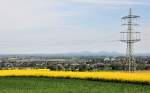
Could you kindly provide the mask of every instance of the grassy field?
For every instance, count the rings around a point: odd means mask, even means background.
[[[32,77],[0,77],[0,93],[150,93],[150,85],[135,84],[119,83],[110,82],[94,81],[85,80],[67,79],[56,79],[52,78],[36,77],[38,78]]]

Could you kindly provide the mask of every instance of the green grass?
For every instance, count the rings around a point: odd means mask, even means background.
[[[150,93],[150,85],[134,84],[121,83],[109,82],[95,81],[83,80],[67,79],[63,79],[45,78],[41,77],[37,78],[31,77],[1,77],[0,80],[0,93]]]

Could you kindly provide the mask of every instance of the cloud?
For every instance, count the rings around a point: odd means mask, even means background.
[[[145,3],[139,0],[134,1],[132,0],[41,0],[43,1],[39,0],[0,0],[0,29],[4,30],[8,29],[8,30],[12,29],[17,30],[24,29],[28,28],[33,29],[33,27],[46,26],[50,25],[53,29],[56,26],[66,26],[65,24],[66,22],[65,17],[68,16],[72,17],[75,16],[82,16],[82,13],[86,13],[85,12],[86,9],[78,8],[78,6],[72,6],[75,8],[71,8],[71,6],[73,3],[90,4],[101,5],[105,7],[111,7],[109,6],[104,6],[107,5],[122,5],[137,4],[141,4]],[[71,2],[71,5],[68,5],[70,4]],[[87,7],[89,7],[88,4]],[[76,8],[78,9],[73,9]],[[88,12],[87,10],[86,12]],[[72,9],[69,9],[70,8]]]
[[[48,24],[53,25],[61,24],[61,23],[63,20],[63,18],[61,18],[61,14],[59,10],[57,9],[62,6],[63,6],[63,3],[60,3],[53,0],[20,0],[4,0],[6,1],[0,0],[0,24],[1,28],[8,29],[8,28],[10,29],[21,28],[30,28]]]
[[[102,5],[120,5],[118,6],[123,5],[137,5],[146,4],[141,0],[64,0],[67,2],[68,1],[69,2],[70,1],[71,2],[83,4],[89,4]]]
[[[114,23],[115,25],[114,19],[112,19],[112,15],[117,15],[119,14],[114,14],[114,11],[110,12],[113,6],[117,6],[118,9],[120,9],[120,6],[127,5],[142,5],[146,3],[139,0],[0,0],[0,53],[4,52],[7,53],[18,53],[39,52],[45,53],[43,52],[51,53],[49,52],[81,51],[88,51],[88,49],[92,51],[106,50],[110,51],[113,49],[118,50],[119,45],[117,44],[107,43],[103,42],[108,40],[120,38],[113,34],[114,29],[115,28]],[[108,6],[110,10],[105,11],[101,8],[108,8]],[[116,31],[120,29],[115,29]],[[109,36],[112,34],[114,36]],[[117,16],[118,21],[119,17]],[[118,25],[116,28],[119,26],[119,22]],[[106,26],[109,25],[109,29],[108,26]],[[120,32],[115,32],[118,33]]]

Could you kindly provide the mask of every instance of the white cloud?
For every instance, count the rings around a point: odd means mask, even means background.
[[[96,5],[104,7],[112,6],[129,5],[140,5],[145,3],[139,0],[134,1],[132,0],[0,0],[0,53],[5,52],[10,53],[39,52],[47,52],[49,53],[54,52],[77,51],[88,50],[88,49],[92,51],[98,51],[103,49],[106,50],[112,50],[110,49],[118,50],[118,43],[112,44],[104,43],[105,39],[109,38],[112,39],[109,37],[105,37],[106,35],[105,30],[111,30],[111,28],[107,29],[102,29],[102,27],[94,28],[86,27],[82,26],[79,24],[75,24],[75,25],[70,22],[75,21],[79,21],[76,23],[80,23],[81,19],[85,17],[85,16],[96,17],[94,16],[89,16],[93,14],[92,10],[96,10],[97,8],[89,6],[90,5]],[[83,6],[90,7],[87,9],[79,8],[78,5],[81,7]],[[87,19],[85,21],[89,19],[87,17]],[[112,38],[114,38],[113,35]],[[75,17],[76,19],[73,18]],[[70,18],[71,20],[68,19]],[[117,38],[116,36],[115,39]]]
[[[16,30],[17,29],[32,28],[36,26],[41,26],[43,23],[43,25],[50,24],[52,25],[61,24],[61,23],[63,19],[61,19],[59,11],[56,10],[58,4],[61,4],[53,1],[43,0],[45,1],[37,0],[0,0],[0,29],[7,29],[12,30],[12,29]],[[49,23],[50,22],[52,23]]]
[[[90,4],[103,5],[137,5],[146,4],[141,0],[64,0],[67,1],[74,2],[84,4]]]

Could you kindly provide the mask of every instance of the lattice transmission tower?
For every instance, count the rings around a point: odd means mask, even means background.
[[[135,32],[134,30],[135,26],[138,26],[137,21],[138,17],[139,18],[141,17],[137,15],[133,15],[132,12],[131,8],[130,7],[129,14],[128,16],[125,16],[121,18],[123,23],[121,24],[124,25],[127,27],[127,31],[125,32],[120,32],[121,34],[121,39],[120,41],[125,43],[127,44],[126,53],[126,61],[125,59],[124,64],[125,70],[131,71],[135,71],[136,69],[136,61],[134,55],[134,50],[133,52],[134,46],[133,48],[134,43],[139,42],[141,40],[140,37],[140,32]]]

